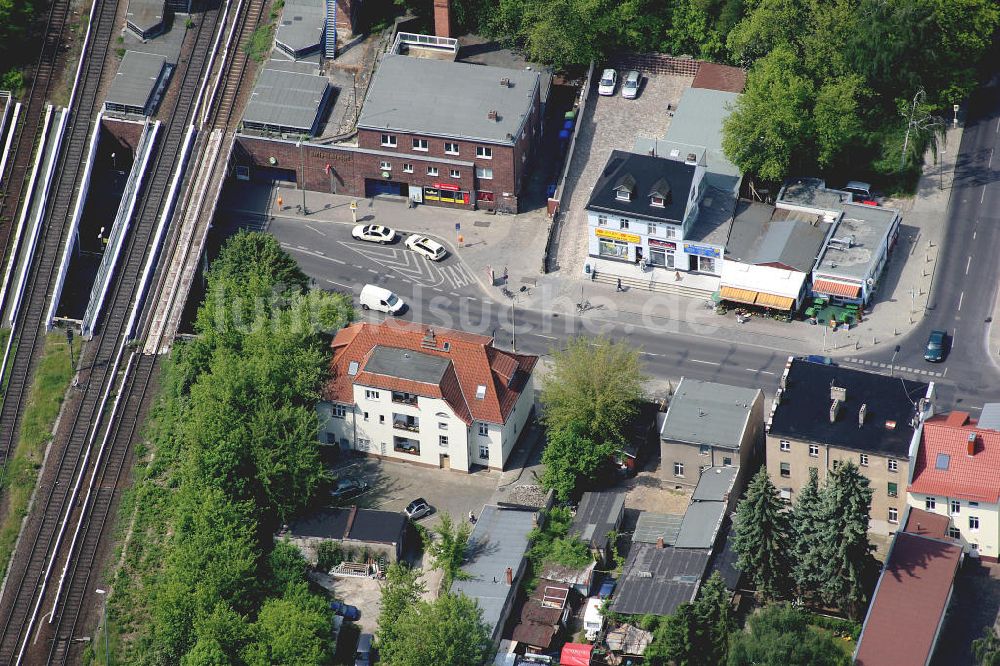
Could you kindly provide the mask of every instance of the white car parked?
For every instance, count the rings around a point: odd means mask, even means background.
[[[419,234],[413,234],[406,239],[405,244],[406,247],[434,261],[438,261],[444,258],[447,254],[447,250],[439,243]]]
[[[357,225],[352,230],[352,235],[355,239],[383,244],[394,241],[396,236],[396,232],[388,227],[380,225]]]
[[[604,69],[599,82],[598,93],[603,96],[610,96],[614,95],[617,84],[617,73],[615,69]]]
[[[626,74],[622,84],[621,94],[623,98],[630,99],[635,99],[638,94],[639,87],[641,83],[641,75],[639,71],[635,70],[631,70]]]

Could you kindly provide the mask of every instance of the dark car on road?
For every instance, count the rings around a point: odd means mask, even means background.
[[[946,353],[946,349],[947,335],[945,331],[937,330],[932,330],[929,336],[924,356],[925,360],[931,362],[939,362],[943,361]]]
[[[340,479],[330,491],[330,499],[336,502],[348,500],[358,496],[365,492],[369,486],[365,481],[357,479]]]
[[[329,605],[334,614],[344,617],[346,620],[355,621],[359,620],[361,615],[359,609],[352,605],[347,604],[341,601],[332,601]]]

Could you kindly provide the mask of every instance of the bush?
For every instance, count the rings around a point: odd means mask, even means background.
[[[317,548],[317,569],[326,572],[335,567],[344,561],[344,556],[340,547],[335,543],[328,541],[322,541]]]
[[[849,637],[856,642],[861,632],[861,624],[847,619],[832,617],[813,613],[809,613],[809,620],[810,624],[829,631],[838,637]]]

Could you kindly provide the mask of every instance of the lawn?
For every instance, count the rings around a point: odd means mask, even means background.
[[[0,491],[3,495],[6,512],[0,519],[0,576],[5,572],[34,488],[47,445],[51,439],[52,430],[73,374],[70,362],[66,336],[60,331],[47,334],[27,403],[22,412],[19,437],[14,453],[8,463],[6,473],[0,480]]]

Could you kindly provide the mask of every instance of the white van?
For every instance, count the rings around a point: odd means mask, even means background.
[[[587,641],[594,641],[602,629],[604,624],[604,616],[599,612],[604,600],[597,597],[588,598],[584,616],[584,628]]]
[[[405,309],[406,305],[403,300],[387,289],[372,284],[368,284],[363,287],[359,298],[361,306],[364,310],[372,309],[394,315],[399,314]]]

